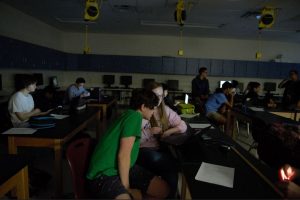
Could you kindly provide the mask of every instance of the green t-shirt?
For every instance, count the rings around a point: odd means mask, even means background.
[[[119,119],[114,122],[108,129],[105,133],[96,147],[92,155],[87,175],[88,179],[92,180],[100,175],[104,175],[111,176],[118,175],[118,152],[121,138],[126,137],[135,136],[136,138],[131,152],[131,156],[130,167],[132,167],[135,163],[138,155],[140,142],[141,132],[142,115],[138,111],[132,110],[128,110],[122,114]]]

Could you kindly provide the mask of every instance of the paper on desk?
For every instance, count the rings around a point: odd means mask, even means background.
[[[3,134],[32,134],[37,131],[37,130],[30,128],[12,128],[2,133]]]
[[[264,111],[264,108],[252,107],[247,107],[253,111]]]
[[[181,114],[180,116],[183,118],[192,118],[199,115],[199,113],[195,113],[197,114]]]
[[[203,129],[208,127],[212,125],[207,123],[190,123],[189,126],[190,124],[191,128],[196,129]],[[212,126],[211,129],[215,128]]]
[[[67,117],[69,117],[69,115],[65,115],[53,114],[49,114],[52,116],[56,119],[63,119]]]
[[[217,165],[203,162],[202,163],[196,175],[195,179],[201,181],[219,185],[227,187],[233,188],[234,174],[235,169],[233,168]]]

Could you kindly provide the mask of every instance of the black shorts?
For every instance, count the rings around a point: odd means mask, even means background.
[[[113,176],[100,175],[100,176],[93,180],[88,180],[88,184],[89,192],[91,193],[92,197],[100,198],[113,199],[119,195],[127,193],[128,195],[128,191],[125,188],[121,182],[119,175]],[[151,181],[155,175],[154,174],[139,166],[135,165],[130,169],[129,176],[130,188],[137,189],[141,190],[145,194]]]

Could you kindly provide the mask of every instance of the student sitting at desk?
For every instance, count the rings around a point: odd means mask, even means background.
[[[259,93],[261,89],[261,84],[257,82],[249,82],[246,89],[244,98],[243,99],[243,104],[249,106],[261,106],[270,108],[274,108],[277,106],[275,102],[273,101],[272,96],[271,94],[266,94],[265,99],[259,99]]]
[[[206,116],[210,119],[217,123],[217,124],[222,125],[226,123],[226,117],[223,115],[226,109],[223,108],[232,108],[233,104],[233,99],[232,88],[232,84],[228,82],[225,82],[222,86],[222,88],[218,90],[212,95],[209,97],[205,105],[206,111]],[[229,99],[228,101],[226,97],[226,95]]]
[[[143,118],[149,120],[153,114],[154,108],[158,102],[156,95],[152,92],[144,90],[139,91],[133,91],[130,103],[130,109],[123,113],[120,118],[115,121],[107,130],[96,147],[92,156],[87,174],[88,184],[93,197],[112,199],[130,199],[131,188],[135,188],[139,189],[144,193],[157,199],[165,198],[169,192],[169,188],[166,182],[157,176],[141,167],[135,165],[139,150],[142,120]]]
[[[141,139],[140,152],[138,158],[137,163],[154,173],[160,176],[167,181],[170,187],[170,193],[169,198],[174,198],[177,189],[178,175],[177,162],[168,150],[168,149],[160,145],[159,140],[160,137],[165,137],[169,136],[173,134],[184,134],[187,129],[186,123],[182,120],[178,114],[167,106],[165,104],[163,100],[164,95],[162,85],[158,83],[154,82],[149,85],[148,90],[152,90],[156,95],[159,99],[159,104],[155,109],[153,115],[149,121],[143,119],[142,128],[142,134]]]
[[[14,127],[24,127],[28,126],[27,120],[31,119],[29,118],[34,116],[45,115],[52,111],[52,109],[45,111],[47,112],[41,112],[40,108],[35,108],[34,102],[31,94],[30,93],[34,92],[36,88],[36,82],[35,78],[31,75],[26,75],[28,76],[24,76],[22,80],[19,80],[22,87],[22,88],[12,95],[9,101],[8,106],[8,110],[10,114],[12,123]]]
[[[33,95],[36,106],[36,107],[41,109],[41,111],[46,111],[50,109],[56,108],[59,104],[58,99],[57,99],[55,94],[56,92],[55,88],[51,86],[46,86],[44,89]]]
[[[65,99],[65,103],[70,103],[75,98],[81,98],[89,96],[90,94],[85,88],[84,89],[85,79],[81,77],[79,77],[78,79],[77,77],[75,84],[70,85],[67,89],[66,97]]]

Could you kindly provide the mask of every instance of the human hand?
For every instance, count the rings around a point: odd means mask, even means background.
[[[294,182],[288,181],[283,181],[278,184],[278,186],[283,192],[286,198],[300,198],[300,187],[296,184]]]
[[[34,109],[33,112],[34,114],[38,114],[41,113],[41,110],[38,108]]]
[[[155,135],[157,134],[161,134],[162,130],[162,128],[160,127],[151,127],[150,130],[151,133]]]
[[[141,190],[129,188],[128,191],[131,195],[133,198],[134,199],[142,199],[142,195],[140,191]]]

